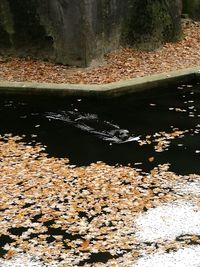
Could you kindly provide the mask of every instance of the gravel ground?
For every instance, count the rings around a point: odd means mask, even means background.
[[[136,77],[141,77],[147,75],[196,66],[200,66],[200,22],[195,22],[188,20],[183,20],[183,38],[179,42],[166,44],[161,48],[151,52],[140,51],[130,48],[123,48],[106,55],[103,61],[94,63],[90,68],[82,69],[57,65],[46,62],[32,60],[28,58],[24,59],[16,58],[0,58],[0,80],[19,81],[32,81],[54,83],[66,83],[97,84],[101,84],[113,82],[125,79],[130,79]]]

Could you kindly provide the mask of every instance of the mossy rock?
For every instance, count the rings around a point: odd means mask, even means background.
[[[15,55],[36,57],[67,65],[88,66],[93,59],[101,58],[103,54],[115,49],[122,45],[131,45],[146,49],[154,49],[160,46],[165,42],[177,40],[180,36],[181,31],[179,6],[180,0],[94,0],[0,0],[0,53],[5,54],[5,50]]]
[[[200,0],[183,0],[183,13],[189,14],[190,17],[196,20],[200,20]]]
[[[142,4],[140,0],[129,1],[132,2],[132,6],[131,13],[129,13],[127,22],[126,23],[125,34],[125,38],[130,45],[136,46],[143,49],[151,50],[156,48],[160,46],[165,42],[174,41],[178,40],[181,36],[180,10],[181,8],[180,1],[172,0],[142,0]]]

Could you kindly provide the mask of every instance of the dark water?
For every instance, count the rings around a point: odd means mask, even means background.
[[[0,134],[9,133],[20,135],[25,134],[27,142],[40,142],[46,146],[46,152],[50,155],[61,157],[68,157],[71,164],[82,165],[86,165],[100,160],[110,164],[121,164],[126,165],[130,163],[133,167],[135,162],[142,162],[139,168],[148,171],[158,164],[171,163],[171,170],[184,174],[191,173],[200,173],[200,141],[199,127],[200,121],[200,87],[197,83],[196,85],[185,85],[180,88],[157,89],[114,99],[80,99],[68,97],[57,98],[48,97],[0,95]],[[143,140],[147,134],[148,136],[160,131],[172,132],[172,127],[176,127],[182,130],[190,130],[182,139],[177,138],[172,141],[168,150],[161,153],[155,151],[153,145],[140,146],[137,141],[138,135]],[[149,156],[156,159],[152,162],[148,161]]]

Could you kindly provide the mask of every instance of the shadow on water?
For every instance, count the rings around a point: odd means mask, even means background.
[[[152,90],[114,99],[79,99],[70,97],[30,96],[24,96],[0,95],[0,134],[9,133],[20,135],[24,134],[27,136],[25,140],[32,143],[39,142],[46,146],[46,151],[50,156],[65,157],[69,158],[71,164],[82,165],[86,165],[100,160],[110,164],[121,164],[126,165],[130,163],[133,167],[135,163],[143,163],[139,167],[146,172],[159,164],[167,163],[171,163],[171,169],[177,173],[200,173],[199,161],[200,155],[196,152],[200,151],[200,136],[198,130],[198,125],[200,122],[200,86],[198,85],[185,85],[177,88],[159,89]],[[144,139],[148,135],[153,135],[159,131],[172,132],[173,127],[182,130],[189,130],[183,138],[172,140],[168,149],[161,153],[156,152],[152,144],[140,146],[137,139]],[[155,157],[154,162],[149,162],[149,157]]]

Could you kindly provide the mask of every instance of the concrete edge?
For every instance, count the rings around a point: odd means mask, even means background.
[[[195,68],[190,68],[158,74],[142,77],[136,78],[129,80],[124,80],[117,82],[107,84],[99,85],[92,84],[88,85],[78,84],[60,84],[48,83],[26,82],[18,82],[0,81],[0,93],[9,94],[24,94],[39,95],[52,94],[62,96],[67,95],[71,96],[84,97],[113,97],[141,91],[147,90],[159,87],[165,87],[171,85],[175,85],[186,82],[191,82],[198,79],[200,76],[200,67],[193,67]]]

